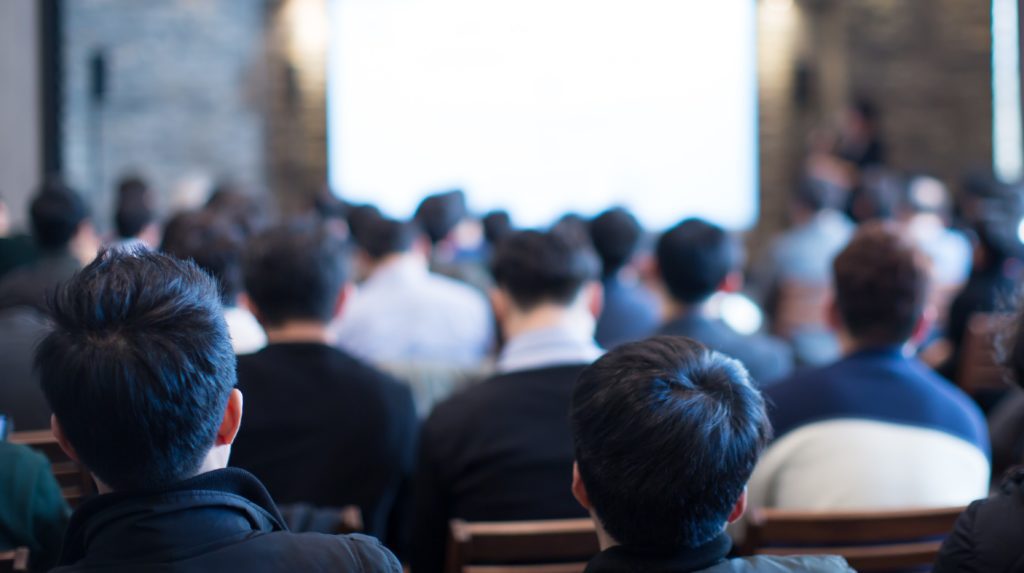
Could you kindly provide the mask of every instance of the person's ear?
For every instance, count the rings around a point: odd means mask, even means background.
[[[597,281],[591,281],[586,287],[586,299],[588,311],[595,319],[599,319],[604,307],[604,289],[601,283]]]
[[[243,404],[243,400],[242,393],[236,388],[231,390],[223,418],[217,432],[214,444],[216,446],[224,446],[231,445],[235,439],[239,430],[242,418]]]
[[[55,415],[51,415],[51,431],[60,447],[70,459],[80,464],[80,460],[74,448],[67,439],[58,420]]]
[[[735,270],[728,273],[723,279],[718,288],[719,291],[727,293],[736,293],[741,291],[743,286],[743,276],[741,271]]]
[[[748,502],[747,495],[747,488],[745,487],[740,497],[729,514],[727,521],[730,524],[734,523],[740,519],[746,511]]]
[[[937,310],[932,304],[926,304],[914,327],[910,340],[913,345],[919,345],[925,341],[931,332],[933,326],[937,319]]]
[[[334,317],[340,317],[347,303],[350,299],[355,290],[355,286],[350,282],[346,282],[340,290],[336,299],[333,314]]]
[[[578,464],[574,461],[573,468],[573,472],[571,490],[574,497],[581,506],[588,511],[592,511],[592,504],[580,474]]]

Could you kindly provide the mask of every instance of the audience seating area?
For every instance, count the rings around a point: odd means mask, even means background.
[[[83,500],[96,493],[95,483],[91,475],[84,467],[70,459],[60,446],[50,430],[14,432],[7,439],[11,442],[28,446],[44,454],[50,462],[52,471],[62,491],[63,496],[71,508],[77,507]]]
[[[598,541],[592,521],[585,519],[503,522],[480,522],[472,523],[457,519],[451,521],[450,526],[446,573],[572,573],[581,572],[589,559],[599,552]]]

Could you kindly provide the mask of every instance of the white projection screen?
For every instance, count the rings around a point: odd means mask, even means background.
[[[687,216],[701,216],[733,229],[749,228],[757,217],[757,125],[754,0],[330,0],[330,44],[328,86],[328,139],[330,184],[336,193],[353,202],[372,202],[394,217],[408,217],[425,193],[456,188],[464,189],[474,212],[506,208],[518,226],[544,226],[568,211],[590,216],[612,205],[625,205],[651,229],[663,228]]]

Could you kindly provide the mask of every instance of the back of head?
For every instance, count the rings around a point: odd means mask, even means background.
[[[30,206],[30,217],[34,239],[43,249],[57,249],[66,247],[75,236],[81,225],[89,216],[88,209],[80,196],[73,190],[61,184],[46,184],[33,199]]]
[[[667,289],[673,298],[685,304],[694,304],[702,302],[714,294],[729,274],[742,265],[742,250],[738,242],[722,228],[701,219],[687,219],[667,231],[659,238],[656,248],[656,254],[659,271]]]
[[[214,281],[193,264],[145,250],[108,250],[56,291],[52,301],[53,331],[39,344],[35,361],[42,388],[64,434],[84,464],[106,484],[116,490],[137,490],[158,487],[195,475],[214,442],[230,392],[236,383],[235,360]]]
[[[414,220],[421,228],[432,244],[436,244],[445,239],[466,216],[468,212],[465,194],[460,190],[452,190],[442,193],[434,194],[423,199],[415,212]]]
[[[623,545],[664,553],[700,546],[722,533],[731,511],[740,497],[771,432],[763,401],[741,363],[682,337],[656,337],[640,342],[625,344],[609,352],[581,373],[572,396],[571,421],[576,460],[585,489],[595,512],[608,534]]]
[[[367,241],[367,233],[376,221],[384,216],[376,206],[368,204],[351,206],[347,214],[347,221],[353,241],[360,247]]]
[[[235,224],[246,237],[250,236],[265,227],[265,216],[263,208],[259,201],[251,194],[235,183],[226,181],[218,184],[212,192],[205,206],[205,210],[211,211],[220,215]]]
[[[177,214],[166,227],[160,250],[180,259],[193,261],[218,281],[221,300],[227,306],[233,306],[242,288],[242,278],[241,261],[244,244],[244,237],[238,227],[216,213],[204,211]]]
[[[836,185],[820,179],[812,178],[805,178],[797,188],[794,198],[796,204],[811,212],[817,212],[829,209],[841,209],[846,194],[843,189]]]
[[[516,306],[523,310],[529,310],[543,303],[569,305],[574,301],[584,285],[598,276],[599,264],[595,255],[587,246],[578,244],[558,232],[530,231],[514,232],[497,245],[491,264],[491,270],[497,286],[507,292]]]
[[[589,222],[589,232],[592,243],[602,262],[602,272],[605,277],[611,277],[629,262],[636,250],[642,235],[642,229],[636,218],[629,211],[617,206],[602,213]]]
[[[418,235],[415,225],[405,222],[381,216],[365,222],[360,231],[357,241],[358,247],[374,260],[378,260],[391,255],[410,251]]]
[[[257,309],[257,316],[265,326],[279,326],[290,321],[312,321],[326,324],[333,317],[340,293],[346,281],[344,249],[341,241],[323,226],[304,221],[294,221],[270,228],[253,237],[246,248],[243,260],[244,282],[248,296]]]
[[[862,224],[847,246],[833,261],[833,274],[836,306],[844,326],[852,336],[864,345],[883,345],[902,344],[911,337],[923,313],[929,286],[929,268],[927,259],[908,238],[904,237],[894,225],[878,222]]]
[[[155,217],[152,207],[152,200],[151,193],[147,184],[144,180],[136,176],[130,176],[122,179],[117,185],[117,203],[115,207],[115,226],[118,236],[123,239],[136,237],[149,225],[154,221]]]
[[[485,241],[492,246],[496,245],[507,236],[512,233],[513,229],[511,218],[508,212],[503,210],[498,210],[487,213],[482,219],[482,223]]]

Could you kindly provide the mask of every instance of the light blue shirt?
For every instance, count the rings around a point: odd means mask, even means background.
[[[772,257],[778,279],[797,281],[810,284],[829,284],[831,280],[831,266],[835,257],[848,243],[855,229],[854,224],[841,213],[831,210],[825,210],[817,214],[806,223],[789,231],[779,238],[773,249]]]
[[[378,269],[361,286],[342,310],[341,316],[332,323],[330,331],[335,344],[354,355],[374,363],[423,363],[463,367],[476,367],[484,360],[492,344],[493,330],[490,306],[482,293],[460,282],[428,271],[425,261],[411,254]]]
[[[497,370],[501,373],[573,364],[590,363],[600,357],[604,352],[593,339],[593,321],[588,325],[581,321],[580,325],[569,323],[522,333],[509,340],[503,349],[497,361]]]

